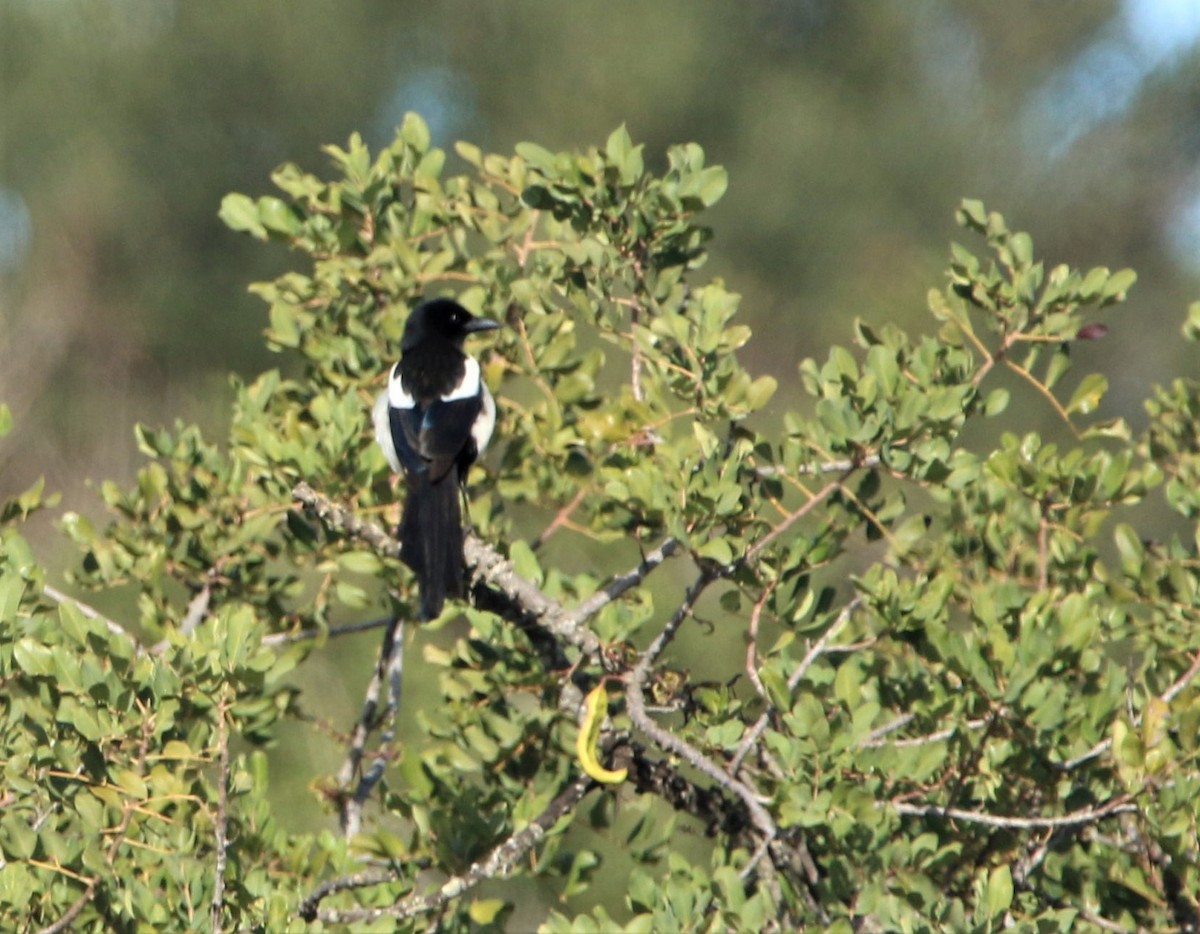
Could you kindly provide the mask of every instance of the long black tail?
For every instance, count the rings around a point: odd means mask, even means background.
[[[465,592],[462,521],[457,467],[453,466],[438,482],[431,482],[427,471],[422,471],[411,478],[400,525],[401,557],[417,576],[420,587],[422,618],[428,620],[440,615],[446,597],[463,597]]]

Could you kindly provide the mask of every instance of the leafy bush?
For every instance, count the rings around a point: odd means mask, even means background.
[[[1197,530],[1200,513],[1200,384],[1182,379],[1155,391],[1145,432],[1098,418],[1106,380],[1067,373],[1071,347],[1105,334],[1101,311],[1124,300],[1133,273],[1043,267],[1028,236],[966,200],[957,220],[987,245],[986,259],[955,245],[946,288],[929,293],[936,335],[856,322],[853,345],[800,364],[798,384],[750,374],[736,355],[752,336],[723,282],[700,280],[709,234],[698,217],[724,193],[727,178],[694,144],[673,148],[656,175],[622,128],[601,149],[557,154],[527,143],[506,157],[458,145],[469,174],[450,176],[422,121],[412,115],[374,160],[359,139],[330,150],[337,176],[330,182],[285,165],[273,177],[285,197],[228,195],[220,214],[237,231],[285,243],[309,259],[304,269],[254,287],[270,307],[267,341],[292,362],[237,388],[228,443],[215,445],[191,425],[136,432],[148,460],[132,488],[100,487],[113,518],[104,530],[69,512],[62,524],[83,555],[75,580],[110,602],[125,594],[129,615],[113,620],[53,587],[18,532],[21,517],[44,504],[37,487],[5,506],[0,581],[0,729],[7,754],[0,794],[0,911],[22,930],[250,930],[541,927],[545,930],[946,930],[1183,927],[1197,924],[1200,691]],[[388,533],[396,498],[367,415],[396,352],[407,308],[436,293],[508,323],[481,355],[501,411],[494,446],[470,480],[472,605],[413,635],[413,584]],[[313,784],[340,832],[300,834],[282,829],[266,752],[286,723],[344,749],[341,770]],[[385,635],[359,718],[344,737],[319,723],[320,699],[298,691],[295,666],[369,627]],[[575,743],[584,696],[600,684],[611,699],[597,754],[625,781],[601,784],[582,769]],[[437,697],[400,696],[405,643],[439,674]],[[1139,532],[1166,508],[1177,514],[1176,535],[1150,542]],[[1055,439],[1028,429],[1034,407],[1059,420]],[[396,721],[419,722],[424,739],[401,745]],[[700,659],[718,681],[688,674]]]

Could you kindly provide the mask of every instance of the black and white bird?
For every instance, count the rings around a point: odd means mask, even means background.
[[[422,618],[431,620],[441,614],[446,597],[463,597],[465,584],[460,486],[464,485],[469,467],[483,451],[492,435],[496,413],[494,399],[482,379],[479,362],[463,351],[464,340],[469,334],[501,327],[495,320],[475,316],[451,299],[435,299],[417,306],[407,319],[401,341],[401,357],[390,372],[387,390],[378,397],[373,409],[375,437],[393,470],[405,474],[408,488],[399,529],[402,560],[414,571],[420,586]]]

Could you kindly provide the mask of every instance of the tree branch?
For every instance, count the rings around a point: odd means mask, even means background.
[[[615,578],[601,589],[566,614],[568,623],[577,626],[599,613],[603,608],[643,582],[647,576],[661,565],[667,559],[680,551],[680,544],[675,538],[667,538],[664,542],[644,556],[639,565],[630,571]]]
[[[43,594],[56,603],[73,605],[84,617],[102,622],[111,634],[123,636],[132,642],[138,654],[145,654],[146,648],[128,630],[90,605],[46,583],[43,587]]]
[[[1127,795],[1122,795],[1097,808],[1087,808],[1064,815],[1043,817],[1011,817],[930,804],[912,804],[902,801],[889,802],[898,813],[905,816],[936,817],[1006,829],[1054,829],[1092,824],[1114,815],[1137,812],[1138,808]]]
[[[617,577],[573,609],[567,609],[544,594],[537,586],[518,575],[512,564],[491,546],[469,531],[464,539],[464,558],[472,577],[472,591],[477,605],[503,617],[521,628],[529,637],[549,670],[559,670],[571,667],[564,645],[572,646],[596,661],[602,660],[602,644],[585,623],[609,604],[643,582],[646,577],[682,548],[677,540],[670,537],[645,556],[635,568]],[[293,496],[330,528],[362,541],[378,553],[391,558],[399,558],[400,543],[376,524],[363,519],[350,510],[332,501],[302,482],[293,489]],[[281,635],[271,639],[285,641]]]
[[[222,932],[222,914],[224,906],[225,878],[228,840],[227,836],[229,764],[228,728],[226,720],[227,712],[226,703],[223,699],[217,710],[218,796],[217,811],[214,823],[214,841],[215,855],[213,871],[214,885],[210,911],[213,934]]]
[[[382,776],[388,757],[383,751],[395,736],[390,724],[398,708],[402,674],[404,624],[394,617],[384,635],[375,669],[368,685],[362,710],[352,733],[349,749],[337,776],[338,786],[341,792],[340,809],[340,824],[344,836],[349,840],[361,830],[361,812],[366,801]],[[380,723],[389,724],[382,735],[379,750],[370,768],[359,774],[368,736]],[[377,716],[384,683],[388,685],[384,716]],[[360,777],[352,794],[349,790],[356,774]]]
[[[323,636],[330,638],[367,631],[390,625],[394,618],[390,615],[369,620],[324,628],[320,627],[312,627],[292,632],[279,632],[265,635],[261,643],[267,646],[276,646],[316,639]]]
[[[671,619],[651,644],[640,656],[626,683],[626,697],[627,711],[634,725],[659,747],[680,757],[691,766],[740,798],[746,806],[752,822],[768,841],[776,837],[776,824],[752,790],[730,775],[681,737],[665,729],[650,718],[646,711],[644,694],[645,684],[654,662],[691,612],[701,593],[715,579],[714,575],[702,570]]]
[[[817,641],[813,643],[794,671],[789,675],[787,683],[789,691],[794,691],[817,658],[829,650],[829,644],[835,634],[841,630],[862,602],[861,596],[856,596],[842,609],[838,616]],[[771,710],[765,710],[745,734],[728,766],[728,775],[735,776],[743,760],[765,731],[770,721]]]
[[[472,533],[467,533],[464,543],[464,558],[472,576],[472,588],[477,603],[511,621],[528,634],[550,669],[570,667],[559,640],[575,646],[595,658],[600,655],[600,643],[593,633],[566,620],[566,611],[537,587],[517,574],[511,563]],[[362,541],[383,556],[400,559],[400,542],[374,523],[364,520],[352,511],[334,502],[302,482],[293,489],[293,496],[330,528]]]

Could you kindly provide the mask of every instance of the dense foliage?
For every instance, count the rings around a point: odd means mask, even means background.
[[[1200,383],[1181,379],[1155,392],[1141,436],[1119,420],[1098,420],[1106,380],[1069,374],[1071,348],[1106,335],[1100,311],[1123,300],[1133,273],[1043,267],[1028,237],[969,200],[957,217],[988,253],[953,247],[947,286],[928,295],[937,333],[914,337],[887,323],[856,323],[854,345],[799,364],[799,380],[751,375],[736,356],[752,335],[738,320],[738,295],[700,276],[710,232],[697,219],[724,192],[727,177],[694,144],[672,148],[656,175],[622,128],[588,153],[555,153],[524,143],[509,157],[457,146],[468,173],[449,175],[421,120],[409,115],[393,143],[373,158],[358,138],[330,151],[337,173],[330,182],[285,165],[273,177],[284,197],[227,196],[220,213],[232,228],[287,244],[310,260],[303,270],[254,287],[271,308],[267,339],[290,363],[238,388],[228,443],[213,444],[191,425],[136,433],[148,461],[133,487],[101,486],[114,519],[103,530],[68,512],[62,525],[83,554],[76,582],[105,594],[132,594],[129,618],[109,619],[52,585],[20,535],[20,518],[43,503],[39,488],[5,506],[0,578],[1,912],[22,930],[317,929],[471,928],[543,926],[546,931],[715,929],[984,930],[1013,923],[1044,931],[1099,924],[1167,929],[1197,923],[1200,691],[1199,535]],[[479,349],[501,412],[493,448],[471,478],[473,606],[445,616],[449,642],[412,629],[414,587],[387,532],[397,498],[367,418],[413,302],[443,292],[508,325]],[[341,771],[313,783],[331,831],[310,836],[281,829],[266,752],[286,722],[345,749]],[[385,634],[359,719],[344,736],[319,721],[320,699],[297,691],[293,670],[370,625]],[[600,785],[582,770],[576,739],[584,694],[602,682],[611,700],[598,751],[626,780]],[[401,693],[402,650],[439,671],[436,698]],[[1039,405],[1060,416],[1060,438],[1024,432],[1012,414]],[[1138,518],[1167,508],[1178,514],[1178,537],[1144,542]],[[685,644],[704,645],[718,681],[689,677]],[[419,722],[423,740],[399,744],[396,719]]]

